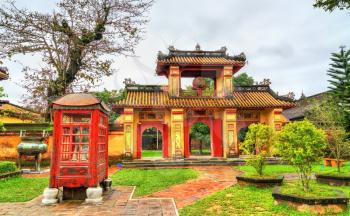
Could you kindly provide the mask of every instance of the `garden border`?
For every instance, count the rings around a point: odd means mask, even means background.
[[[315,175],[317,182],[326,184],[330,185],[339,186],[350,186],[350,176],[339,176],[324,174],[315,174]]]
[[[281,185],[284,179],[284,175],[273,177],[259,178],[243,176],[244,175],[239,175],[241,176],[236,176],[237,182],[241,185],[245,185],[249,184],[254,185],[258,187],[270,187],[278,185]]]
[[[345,196],[344,192],[339,190],[334,190],[339,195],[333,197],[325,198],[326,197],[318,198],[308,198],[290,194],[285,194],[280,192],[280,187],[276,186],[277,187],[273,188],[272,195],[274,199],[276,204],[284,203],[295,208],[296,209],[301,212],[310,211],[317,214],[334,213],[340,213],[346,210],[349,202],[349,198]]]
[[[19,170],[17,171],[5,173],[0,174],[0,179],[3,179],[16,176],[21,175],[23,173],[22,170]]]

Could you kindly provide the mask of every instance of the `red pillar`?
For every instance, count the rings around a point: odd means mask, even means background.
[[[189,125],[187,121],[185,121],[184,124],[184,140],[185,138],[184,143],[184,156],[185,158],[189,158],[190,154],[190,151],[189,146],[190,148],[189,144],[190,146],[189,139]]]
[[[214,122],[214,126],[212,131],[213,137],[214,153],[214,157],[222,157],[223,153],[222,130],[222,120],[220,119],[215,119]]]
[[[169,154],[168,156],[168,126],[169,125],[165,124],[163,126],[163,132],[162,130],[163,138],[163,158],[168,158]]]
[[[137,130],[137,142],[136,157],[139,159],[141,159],[141,155],[142,143],[141,125],[139,124],[138,123]]]

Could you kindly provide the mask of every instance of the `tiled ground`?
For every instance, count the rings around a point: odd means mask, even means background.
[[[130,199],[134,189],[134,187],[122,186],[124,187],[114,187],[114,190],[105,196],[102,204],[97,205],[89,204],[85,204],[80,201],[68,201],[52,206],[41,206],[41,196],[29,202],[21,203],[8,203],[0,204],[0,215],[27,216],[44,216],[48,215],[63,216],[90,216],[129,215],[127,216],[136,215],[154,215],[173,216],[177,215],[177,211],[173,199],[168,199],[164,198],[160,199],[156,198],[138,199]]]
[[[221,190],[230,186],[236,183],[236,177],[240,172],[233,169],[229,166],[205,166],[201,167],[190,167],[200,172],[200,177],[196,179],[187,182],[183,184],[173,186],[165,190],[157,192],[146,197],[169,198],[174,198],[176,203],[177,208],[181,208],[194,202],[217,191]]]

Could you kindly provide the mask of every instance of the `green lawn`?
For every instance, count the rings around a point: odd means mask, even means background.
[[[263,174],[268,176],[272,176],[281,174],[286,173],[293,173],[297,172],[296,168],[292,166],[288,165],[284,165],[279,164],[275,165],[266,165],[263,171]],[[237,169],[246,172],[242,175],[247,176],[256,176],[257,174],[255,170],[252,166],[248,166],[244,165],[242,166],[238,166]]]
[[[193,204],[180,209],[180,216],[191,215],[216,215],[214,216],[223,215],[248,215],[271,216],[271,215],[278,216],[299,216],[312,215],[307,213],[301,213],[286,205],[275,205],[272,195],[272,188],[262,189],[251,186],[243,186],[235,185],[198,201]],[[350,188],[341,187],[348,196],[350,196]],[[337,214],[340,216],[347,216],[350,214],[349,210],[342,214]],[[339,187],[331,187],[334,189],[339,189]]]
[[[44,188],[48,186],[48,178],[31,178],[15,177],[14,177],[6,179],[0,180],[0,202],[19,202],[28,201],[34,198],[43,193]]]
[[[192,154],[190,155],[210,155],[211,154],[210,149],[203,149],[201,154],[199,149],[192,149],[190,153]]]
[[[297,196],[301,196],[310,198],[321,197],[332,197],[337,196],[338,193],[333,189],[340,190],[342,190],[346,195],[350,196],[350,187],[344,186],[337,186],[339,187],[330,186],[326,184],[322,184],[318,183],[314,180],[310,182],[310,191],[308,192],[304,192],[302,185],[300,181],[288,181],[284,182],[280,190],[280,192],[288,194],[292,194]]]
[[[164,189],[176,184],[181,184],[188,180],[198,177],[198,173],[191,169],[187,169],[182,169],[124,169],[117,172],[111,176],[113,183],[113,185],[136,186],[136,190],[134,196],[137,197],[147,195]]]
[[[337,168],[335,167],[324,166],[323,163],[322,165],[316,166],[314,166],[314,172],[317,173],[327,174],[334,175],[338,175]],[[341,172],[340,175],[345,176],[350,176],[350,161],[349,161],[345,163],[344,164],[341,168]]]
[[[162,150],[142,150],[142,158],[147,157],[162,157]]]
[[[294,167],[290,165],[284,165],[278,164],[276,165],[266,165],[263,172],[265,176],[266,175],[272,176],[287,173],[296,173],[297,169]],[[313,172],[318,173],[326,173],[337,174],[337,170],[336,167],[332,167],[326,166],[322,163],[318,164],[313,166]],[[257,176],[256,172],[254,168],[250,166],[243,165],[243,166],[234,167],[240,170],[245,172],[243,176]],[[342,175],[350,175],[350,163],[349,161],[345,163],[343,167],[341,167]]]

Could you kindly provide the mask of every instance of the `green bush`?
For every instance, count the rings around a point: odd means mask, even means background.
[[[17,170],[17,168],[15,162],[7,161],[0,161],[0,174],[3,173],[13,172]]]
[[[310,189],[310,182],[312,175],[312,165],[320,161],[323,156],[326,145],[326,137],[324,131],[320,129],[317,129],[315,125],[308,121],[304,120],[290,123],[283,127],[281,132],[279,133],[279,137],[277,147],[280,153],[284,160],[288,161],[293,166],[297,167],[300,174],[301,181],[305,192],[308,192]]]
[[[273,128],[267,125],[261,124],[251,124],[248,129],[244,142],[240,146],[243,151],[250,156],[246,164],[254,167],[258,175],[261,176],[263,175],[263,170],[265,165],[264,161],[266,156],[270,154],[270,149],[274,143],[274,132]]]

